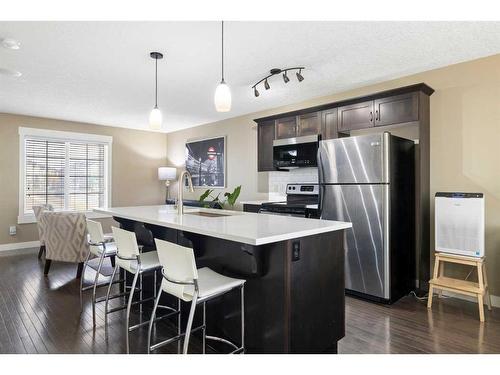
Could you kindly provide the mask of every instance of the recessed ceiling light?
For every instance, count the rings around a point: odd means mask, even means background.
[[[1,40],[1,44],[4,48],[9,49],[16,50],[20,49],[21,43],[16,40],[9,38],[5,38]]]
[[[21,72],[14,70],[12,70],[4,68],[0,68],[0,75],[6,75],[4,76],[14,77],[16,78],[21,76],[22,74]]]

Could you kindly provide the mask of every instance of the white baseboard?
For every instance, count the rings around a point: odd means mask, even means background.
[[[5,251],[17,250],[22,249],[33,248],[40,247],[40,241],[30,241],[28,242],[21,242],[4,244],[0,244],[0,252]]]
[[[449,297],[451,297],[468,301],[477,303],[477,299],[473,297],[460,294],[447,291],[443,291],[443,295]],[[500,307],[500,296],[491,295],[491,303],[493,307]]]

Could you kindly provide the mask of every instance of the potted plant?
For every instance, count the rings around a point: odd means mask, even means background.
[[[212,195],[215,189],[208,189],[199,197],[199,201],[203,207],[208,208],[214,208],[223,209],[226,204],[230,206],[233,210],[241,191],[241,185],[235,188],[232,192],[225,192],[222,198],[220,198],[222,192],[220,192],[215,196]]]

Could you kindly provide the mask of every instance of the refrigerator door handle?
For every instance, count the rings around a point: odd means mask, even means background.
[[[318,198],[318,215],[320,219],[322,218],[323,206],[323,198],[325,189],[325,185],[321,184],[319,185]]]

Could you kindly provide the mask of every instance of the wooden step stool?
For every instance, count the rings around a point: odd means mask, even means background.
[[[481,322],[484,322],[484,302],[483,297],[487,297],[487,301],[488,309],[491,310],[491,297],[489,291],[485,266],[485,257],[479,258],[441,253],[437,252],[435,255],[435,263],[433,277],[430,281],[428,303],[427,307],[431,310],[434,290],[438,288],[440,295],[443,290],[466,295],[476,297],[479,305],[479,317]],[[477,268],[478,276],[478,282],[456,279],[444,276],[444,262],[473,266]]]

